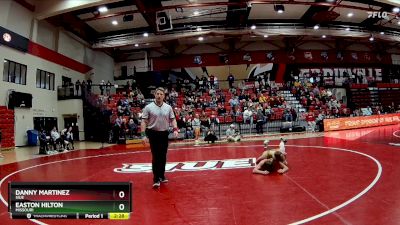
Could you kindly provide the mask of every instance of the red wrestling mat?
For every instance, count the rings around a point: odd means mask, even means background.
[[[137,172],[138,168],[147,171],[141,163],[151,163],[151,155],[147,149],[132,151],[121,151],[122,146],[101,150],[93,150],[79,151],[1,166],[1,194],[7,201],[7,182],[12,181],[106,181],[133,181],[133,211],[129,220],[123,221],[99,220],[42,220],[38,221],[20,220],[10,220],[5,203],[1,203],[0,224],[103,224],[189,224],[198,225],[209,224],[216,225],[235,224],[246,225],[285,224],[307,222],[314,224],[394,224],[400,220],[396,205],[400,195],[400,183],[396,179],[400,174],[400,170],[395,159],[400,157],[400,151],[395,147],[368,144],[359,142],[333,138],[314,138],[299,140],[291,140],[286,144],[290,169],[285,175],[274,174],[266,176],[252,174],[251,161],[263,151],[262,142],[249,142],[236,144],[214,145],[199,147],[181,147],[169,150],[168,159],[172,172],[166,173],[171,182],[161,186],[160,190],[151,190],[152,174],[148,172]]]

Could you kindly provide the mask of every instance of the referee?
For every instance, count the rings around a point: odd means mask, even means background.
[[[165,94],[165,90],[160,87],[155,90],[155,101],[147,105],[143,110],[141,126],[141,134],[145,142],[147,142],[147,137],[149,141],[152,154],[153,187],[154,188],[160,187],[160,182],[163,183],[169,182],[165,176],[166,159],[168,147],[168,137],[169,133],[168,130],[171,122],[174,130],[174,136],[177,137],[178,133],[177,123],[175,117],[172,107],[164,102]]]

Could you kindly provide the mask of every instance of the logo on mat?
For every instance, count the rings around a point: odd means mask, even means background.
[[[256,159],[254,158],[243,158],[239,159],[233,159],[215,160],[203,161],[181,162],[170,162],[166,164],[165,172],[176,172],[178,171],[181,172],[189,171],[191,172],[196,171],[215,170],[236,169],[245,168],[249,168],[254,167]],[[152,167],[151,163],[123,163],[121,168],[115,168],[113,172],[120,173],[148,173],[152,172]]]

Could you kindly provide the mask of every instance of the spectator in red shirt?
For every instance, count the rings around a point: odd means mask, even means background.
[[[315,132],[316,123],[315,121],[315,117],[313,113],[314,112],[309,112],[306,116],[306,120],[308,125],[308,129],[313,132]]]

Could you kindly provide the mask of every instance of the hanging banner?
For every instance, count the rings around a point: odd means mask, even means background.
[[[319,67],[315,68],[301,68],[300,71],[299,78],[301,81],[305,79],[314,78],[319,81],[323,82],[326,85],[331,85],[336,84],[334,85],[340,86],[347,81],[351,80],[355,83],[366,84],[370,82],[378,82],[382,81],[382,68],[360,68],[352,67],[354,68],[344,67]]]

